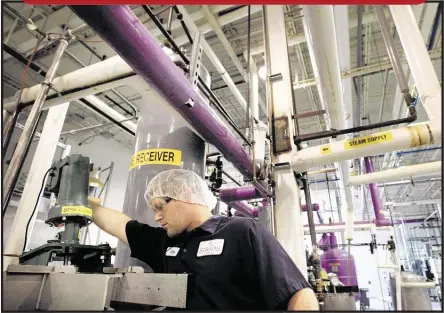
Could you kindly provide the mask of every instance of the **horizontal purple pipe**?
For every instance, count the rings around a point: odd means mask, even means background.
[[[247,217],[258,217],[258,209],[251,206],[243,202],[232,202],[228,205],[231,207],[241,214]]]
[[[318,211],[319,209],[319,205],[317,203],[313,203],[312,206],[312,210],[314,211]],[[307,206],[308,205],[304,204],[302,206],[302,212],[307,212],[308,210]]]
[[[258,166],[253,167],[253,162],[251,158],[218,116],[203,99],[189,82],[181,69],[177,67],[165,53],[145,27],[135,15],[128,6],[117,5],[107,6],[89,5],[85,6],[71,6],[69,7],[127,62],[129,66],[167,100],[167,101],[204,139],[215,146],[224,156],[231,163],[247,178],[252,179],[254,167],[259,172]],[[262,183],[261,188],[267,190],[266,185]]]
[[[252,186],[246,186],[248,187],[243,187],[224,189],[220,191],[220,197],[221,201],[226,202],[249,200],[259,198],[263,197],[262,196],[258,190],[254,187]]]

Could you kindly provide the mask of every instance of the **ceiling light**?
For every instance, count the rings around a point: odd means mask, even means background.
[[[267,75],[265,66],[262,66],[258,71],[258,76],[263,80],[267,79],[266,78],[266,74]]]

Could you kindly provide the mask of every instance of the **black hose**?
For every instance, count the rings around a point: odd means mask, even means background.
[[[190,43],[193,44],[193,40],[189,31],[186,25],[183,20],[183,16],[178,9],[177,6],[173,6],[173,8],[176,14],[176,16],[179,20],[184,31]]]
[[[384,127],[392,126],[407,123],[411,123],[417,120],[417,113],[415,108],[412,104],[409,108],[409,116],[405,118],[400,119],[391,121],[386,121],[369,125],[365,125],[341,130],[333,130],[325,131],[309,134],[305,134],[296,136],[294,142],[297,145],[304,141],[307,141],[319,139],[331,137],[335,137],[341,135],[379,128]]]

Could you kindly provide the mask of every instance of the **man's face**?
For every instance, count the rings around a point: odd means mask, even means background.
[[[190,224],[190,215],[188,214],[189,204],[166,197],[162,197],[160,198],[154,198],[151,202],[152,206],[155,216],[155,221],[160,223],[164,230],[166,230],[169,237],[175,237],[186,231]]]

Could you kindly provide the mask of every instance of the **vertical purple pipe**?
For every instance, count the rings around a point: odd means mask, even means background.
[[[333,249],[337,248],[337,239],[334,232],[331,232],[330,235],[330,241],[331,249]]]
[[[374,210],[375,218],[375,223],[378,227],[380,223],[384,221],[384,223],[386,219],[381,212],[382,208],[382,206],[377,185],[375,183],[371,183],[368,185],[371,197]],[[364,157],[364,162],[365,172],[368,173],[373,173],[374,171],[374,167],[372,159],[369,157]]]
[[[135,15],[128,6],[117,5],[109,6],[85,5],[87,6],[70,6],[70,8],[125,60],[135,71],[139,75],[167,100],[170,105],[207,141],[215,146],[224,156],[230,162],[244,175],[251,180],[254,168],[260,170],[257,166],[253,167],[252,159],[218,116],[202,98],[185,77],[182,70],[177,67],[163,51],[146,28]],[[267,189],[265,184],[261,184],[263,188]]]
[[[332,247],[328,246],[330,245],[330,241],[329,237],[327,233],[323,233],[321,239],[318,244],[321,246],[325,245],[327,247],[323,247],[321,248],[324,252],[329,250]]]

